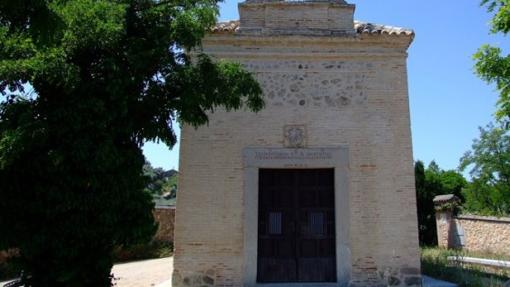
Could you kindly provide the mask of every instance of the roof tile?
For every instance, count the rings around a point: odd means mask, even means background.
[[[394,35],[401,36],[399,35],[410,36],[414,36],[414,31],[410,29],[403,28],[365,22],[358,21],[354,21],[354,28],[358,34],[381,34]],[[214,27],[211,28],[211,32],[216,33],[231,33],[235,32],[239,30],[240,24],[239,20],[232,20],[230,21],[217,23]]]

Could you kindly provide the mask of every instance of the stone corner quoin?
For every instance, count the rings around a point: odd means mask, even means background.
[[[183,126],[181,133],[180,168],[180,186],[176,211],[173,286],[270,286],[274,283],[283,283],[287,286],[301,286],[312,281],[314,286],[420,286],[421,282],[407,79],[407,50],[414,37],[414,32],[410,29],[354,21],[354,5],[341,1],[291,1],[249,0],[239,4],[240,20],[218,23],[203,41],[203,51],[218,60],[223,59],[240,63],[254,75],[263,88],[266,108],[257,113],[242,111],[227,112],[220,110],[210,115],[210,125],[198,128]]]

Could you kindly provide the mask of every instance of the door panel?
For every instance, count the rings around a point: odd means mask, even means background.
[[[259,188],[258,263],[257,282],[336,282],[336,274],[334,212],[334,174],[333,169],[294,170],[276,169],[261,169],[259,175]]]
[[[336,265],[335,258],[326,257],[322,258],[299,258],[298,261],[298,275],[298,282],[336,282],[336,272],[335,267]]]

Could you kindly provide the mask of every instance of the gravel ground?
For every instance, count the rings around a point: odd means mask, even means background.
[[[162,285],[171,286],[170,280],[173,269],[173,257],[166,258],[158,259],[140,261],[115,265],[112,270],[116,281],[115,282],[117,287],[148,287],[152,286],[163,287]]]

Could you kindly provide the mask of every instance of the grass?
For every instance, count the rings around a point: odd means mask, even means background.
[[[454,250],[449,250],[438,248],[422,248],[421,253],[422,273],[435,278],[458,284],[461,287],[501,287],[508,279],[509,270],[496,269],[490,270],[479,266],[456,263],[447,260],[447,256],[454,256],[475,257],[495,259],[502,259],[507,257],[494,254],[490,254],[478,252],[469,252]]]

